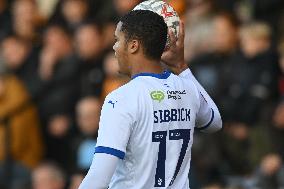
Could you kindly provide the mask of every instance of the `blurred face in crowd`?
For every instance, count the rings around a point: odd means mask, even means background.
[[[70,124],[71,126],[70,122],[71,122],[68,116],[64,115],[56,115],[52,117],[51,117],[50,121],[49,119],[48,128],[49,134],[53,136],[58,138],[66,136],[69,130]]]
[[[83,134],[89,136],[94,136],[97,132],[99,125],[99,119],[101,107],[100,102],[97,98],[93,97],[87,97],[81,100],[80,100],[77,106],[77,121],[80,129]]]
[[[99,55],[102,49],[102,41],[101,36],[99,32],[95,26],[91,25],[85,25],[78,29],[78,30],[76,33],[75,39],[76,45],[76,49],[81,58],[86,59],[90,59],[95,57]]]
[[[29,51],[29,47],[22,42],[15,38],[11,37],[9,37],[4,40],[2,44],[2,54],[6,64],[7,64],[7,67],[11,69],[15,69],[22,65],[24,62],[27,56]]]
[[[217,16],[214,21],[215,32],[214,35],[213,43],[217,52],[226,53],[230,52],[236,48],[238,39],[237,32],[236,28],[234,27],[232,23],[230,23],[229,19],[224,16]]]
[[[133,9],[138,3],[139,5],[140,0],[114,0],[114,5],[117,11],[120,15],[122,15]]]
[[[227,129],[227,131],[231,137],[240,141],[245,140],[248,138],[249,130],[248,131],[248,126],[242,123],[234,123],[230,125]]]
[[[261,53],[266,50],[270,47],[270,37],[271,31],[269,26],[263,23],[251,23],[251,24],[243,26],[240,31],[240,42],[241,48],[244,54],[248,57],[253,57],[258,54]]]
[[[18,22],[29,23],[33,22],[35,17],[36,7],[34,3],[30,0],[18,0],[16,1],[15,2],[12,10],[13,12],[13,14],[14,22]]]
[[[34,34],[35,24],[35,18],[36,20],[37,10],[35,4],[30,0],[18,0],[16,1],[15,2],[12,10],[13,20],[13,29],[16,34],[26,39],[32,40],[34,38],[35,32]]]
[[[51,49],[55,52],[60,55],[64,54],[72,48],[71,40],[67,34],[65,33],[63,29],[58,26],[50,26],[52,27],[48,28],[44,36],[44,47],[47,48]]]
[[[261,169],[264,174],[270,176],[274,175],[279,171],[282,166],[282,162],[281,157],[277,154],[269,154],[263,158],[260,167]]]
[[[66,0],[63,5],[63,14],[67,21],[71,23],[77,23],[82,21],[85,17],[87,13],[87,5],[85,1],[79,0]]]
[[[115,57],[114,53],[112,52],[110,53],[105,57],[104,62],[104,69],[107,76],[114,76],[118,74],[119,69],[117,59]]]
[[[254,56],[268,48],[269,40],[265,39],[258,38],[253,36],[253,34],[251,35],[244,35],[240,37],[240,42],[241,48],[244,54],[248,57],[254,57]]]
[[[33,189],[64,189],[65,185],[65,181],[61,173],[53,167],[46,165],[42,166],[41,166],[35,169],[32,174],[32,181]]]

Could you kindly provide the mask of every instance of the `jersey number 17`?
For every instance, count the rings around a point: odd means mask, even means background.
[[[152,133],[152,142],[159,142],[159,148],[157,164],[155,178],[155,183],[154,187],[165,187],[165,167],[166,153],[166,149],[167,131],[158,131]],[[181,149],[173,178],[171,179],[170,186],[173,184],[176,177],[180,169],[187,150],[188,144],[190,140],[190,129],[177,129],[173,130],[169,130],[169,140],[183,140],[183,143]]]

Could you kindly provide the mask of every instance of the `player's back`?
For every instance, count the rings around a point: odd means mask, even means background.
[[[130,82],[118,90],[116,95],[125,94],[123,98],[127,98],[127,103],[125,108],[130,108],[131,116],[133,119],[130,136],[126,148],[125,156],[117,168],[110,185],[110,189],[140,189],[163,188],[188,189],[188,173],[190,168],[191,150],[196,114],[199,108],[199,99],[198,92],[194,84],[175,75],[166,72],[163,74],[141,74],[136,77]]]

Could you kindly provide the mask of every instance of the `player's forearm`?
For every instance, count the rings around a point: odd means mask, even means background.
[[[79,188],[80,189],[92,189],[90,188],[99,189],[104,189],[108,188],[109,184],[114,173],[119,159],[117,157],[107,154],[99,153],[94,155],[93,161],[91,166],[87,174],[81,184]]]

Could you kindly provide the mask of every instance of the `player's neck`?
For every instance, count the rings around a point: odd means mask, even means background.
[[[137,74],[142,73],[154,73],[158,74],[162,73],[164,69],[162,67],[159,61],[146,59],[139,59],[141,60],[137,60],[136,62],[132,64],[131,77]]]

